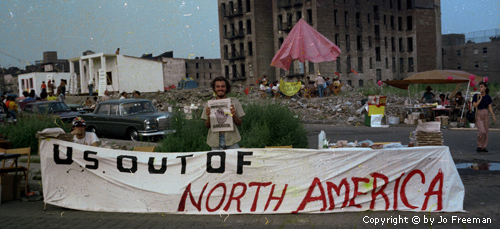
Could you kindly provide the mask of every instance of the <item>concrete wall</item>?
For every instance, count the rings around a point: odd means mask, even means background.
[[[56,82],[55,83],[56,88],[60,85],[61,79],[66,79],[69,84],[70,78],[70,73],[56,73],[52,72],[48,73],[40,72],[35,72],[31,73],[23,74],[18,75],[18,87],[19,87],[18,91],[19,95],[22,95],[22,91],[27,89],[28,91],[35,90],[36,95],[40,95],[42,82],[43,80],[47,84],[48,81],[47,76],[52,75],[52,79]],[[34,85],[31,85],[30,80],[32,80],[33,84]],[[24,87],[23,85],[23,81],[25,82]]]
[[[118,90],[121,92],[125,91],[128,92],[132,92],[135,90],[142,92],[151,92],[162,91],[164,90],[163,77],[163,69],[162,62],[158,61],[148,60],[120,55],[117,56],[118,80]]]
[[[172,85],[173,84],[176,88],[178,83],[182,78],[186,76],[186,66],[185,59],[171,58],[167,58],[163,57],[162,59],[163,71],[163,83],[164,87],[168,87]]]

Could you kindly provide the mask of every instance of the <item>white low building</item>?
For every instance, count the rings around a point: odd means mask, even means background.
[[[69,86],[69,90],[71,94],[89,93],[88,85],[92,78],[94,85],[94,92],[98,91],[98,95],[102,96],[105,90],[112,92],[126,92],[130,93],[136,90],[140,92],[150,92],[163,91],[164,89],[162,61],[158,61],[122,55],[98,53],[70,59],[70,72],[73,79]],[[79,62],[80,72],[80,77],[75,73],[74,62]]]
[[[23,91],[28,91],[35,90],[36,95],[40,95],[42,82],[45,82],[46,85],[48,85],[48,81],[51,80],[53,81],[56,88],[60,85],[61,79],[65,79],[69,85],[70,79],[70,73],[45,72],[31,72],[33,73],[22,74],[18,75],[19,96],[21,96]]]

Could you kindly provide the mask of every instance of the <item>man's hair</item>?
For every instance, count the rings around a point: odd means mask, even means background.
[[[458,95],[462,96],[462,93],[460,91],[455,94]]]
[[[224,81],[226,85],[226,94],[230,93],[231,89],[231,87],[230,82],[224,77],[220,76],[215,78],[214,78],[212,82],[211,81],[211,86],[214,91],[215,91],[215,83],[218,81]]]
[[[140,92],[138,91],[134,91],[134,93],[137,93],[135,94],[140,95]]]
[[[128,93],[125,92],[125,91],[121,93],[122,96]]]

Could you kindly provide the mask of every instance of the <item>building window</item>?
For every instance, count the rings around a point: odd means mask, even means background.
[[[374,5],[374,20],[379,20],[379,9],[377,5]]]
[[[485,61],[483,63],[483,68],[486,69],[488,68],[488,63],[489,62]]]
[[[356,27],[359,28],[360,28],[361,24],[360,26],[360,13],[358,12],[356,12]]]
[[[402,22],[402,17],[398,17],[398,29],[399,31],[403,31]]]
[[[380,32],[379,25],[375,25],[374,28],[375,36],[375,40],[378,41],[380,40]]]
[[[387,18],[385,14],[383,17],[383,25],[386,26],[387,26]]]
[[[367,14],[367,23],[370,24],[371,24],[371,15],[369,14]]]
[[[399,69],[400,71],[398,72],[403,73],[404,71],[404,61],[403,63],[404,59],[402,58],[400,58],[400,61],[399,65],[400,63]]]
[[[212,69],[212,63],[209,63],[209,69]]]
[[[401,0],[398,0],[398,10],[401,10],[402,8],[402,4]]]
[[[382,78],[381,69],[376,69],[376,78],[377,82],[382,80]]]
[[[391,15],[390,18],[390,24],[391,30],[395,30],[394,16]]]
[[[413,41],[412,37],[408,37],[407,40],[408,52],[412,52],[413,50]]]
[[[185,63],[185,68],[188,69],[188,63]]]
[[[479,63],[478,62],[474,62],[474,66],[475,68],[479,68]]]
[[[372,46],[372,39],[370,35],[368,38],[369,48],[373,47]]]
[[[250,0],[246,0],[246,12],[251,12],[251,3],[250,5],[251,1]]]
[[[186,74],[186,78],[189,78],[189,74],[187,72]]]
[[[395,38],[393,37],[391,37],[391,49],[393,52],[396,51],[395,44]]]
[[[389,0],[390,8],[391,10],[393,7],[393,0]]]
[[[413,24],[412,20],[412,16],[407,16],[407,29],[408,31],[412,30]]]
[[[246,65],[242,64],[240,66],[241,73],[241,77],[246,77],[245,70],[245,66]]]
[[[248,55],[251,56],[253,55],[253,46],[252,42],[248,42]]]
[[[399,38],[399,51],[402,52],[404,51],[403,44],[403,38]]]
[[[413,58],[408,58],[408,72],[412,72],[414,71],[414,67]]]
[[[296,21],[299,21],[302,17],[302,15],[301,11],[297,11],[296,14]]]
[[[251,34],[252,32],[251,24],[251,20],[247,20],[246,23],[247,30],[247,34]]]
[[[483,53],[487,53],[487,47],[483,47]]]
[[[199,79],[199,73],[196,73],[196,78]]]
[[[370,57],[369,60],[369,69],[373,69],[373,64],[372,57]]]
[[[347,83],[349,86],[352,86],[352,80],[348,80]]]
[[[457,56],[461,56],[461,50],[457,50],[456,53]]]
[[[196,63],[196,69],[199,69],[199,63]]]
[[[457,63],[457,68],[458,70],[462,69],[461,63]]]
[[[337,57],[336,63],[337,67],[336,65],[337,69],[337,72],[340,73],[341,73],[341,58],[339,57]]]
[[[396,60],[393,56],[392,61],[392,70],[395,74],[396,70]]]
[[[474,55],[475,54],[478,54],[478,49],[477,48],[473,50]]]
[[[407,0],[407,9],[413,9],[413,0]]]
[[[362,57],[358,57],[358,69],[357,69],[359,73],[363,72],[363,61]]]
[[[359,87],[363,87],[363,80],[360,80],[358,81]]]
[[[334,25],[338,25],[338,11],[336,10],[334,10]]]
[[[307,20],[308,24],[312,25],[312,11],[313,10],[309,9],[307,11]]]
[[[385,58],[385,63],[386,69],[390,69],[389,68],[388,58]]]
[[[229,79],[229,66],[226,65],[225,68],[225,72],[224,70],[225,76],[226,77],[224,78]]]
[[[346,70],[348,73],[351,68],[351,65],[350,58],[348,55],[346,58],[347,70]]]
[[[212,79],[212,73],[209,73],[209,79]]]
[[[384,37],[384,41],[385,49],[387,49],[388,48],[388,44],[387,37]]]
[[[357,36],[357,50],[362,50],[362,37],[361,36]]]
[[[347,35],[345,36],[346,42],[346,51],[349,51],[350,49],[350,42],[349,35]]]
[[[334,37],[335,41],[335,44],[338,45],[339,43],[339,34],[335,34],[335,39]]]
[[[110,70],[110,72],[106,72],[106,81],[107,85],[111,85],[113,84],[113,80],[112,73]]]
[[[381,52],[380,47],[376,47],[375,49],[376,53],[376,61],[381,61]]]
[[[345,20],[345,26],[348,27],[349,26],[348,13],[346,10],[344,13],[345,18],[344,16]]]
[[[308,64],[308,73],[310,74],[312,74],[316,73],[314,71],[314,63],[309,61]],[[338,60],[337,61],[338,63]]]

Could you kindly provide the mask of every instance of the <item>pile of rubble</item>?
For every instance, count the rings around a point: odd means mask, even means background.
[[[284,98],[262,97],[262,93],[256,88],[251,88],[248,96],[243,92],[245,88],[233,87],[230,96],[238,98],[242,104],[246,104],[254,102],[268,102],[285,104],[298,114],[305,123],[310,123],[336,125],[342,126],[353,125],[363,125],[365,118],[364,109],[361,109],[367,100],[367,96],[364,95],[362,90],[354,88],[345,85],[340,95],[331,95],[320,98],[315,97],[311,98],[303,98],[296,95],[290,98]],[[142,93],[143,98],[152,100],[156,106],[157,110],[164,111],[171,109],[181,109],[185,107],[202,107],[213,95],[212,90],[207,88],[199,88],[195,89],[182,90],[174,89],[162,92],[148,93]],[[401,111],[397,106],[403,106],[408,99],[408,96],[402,96],[380,92],[387,97],[385,115],[398,117]],[[500,119],[500,92],[491,95],[493,99],[494,109],[497,118]],[[66,103],[83,104],[87,96],[68,96]],[[419,94],[413,96],[411,103],[417,103],[421,95]],[[118,99],[120,94],[116,93],[111,95],[111,99]]]

